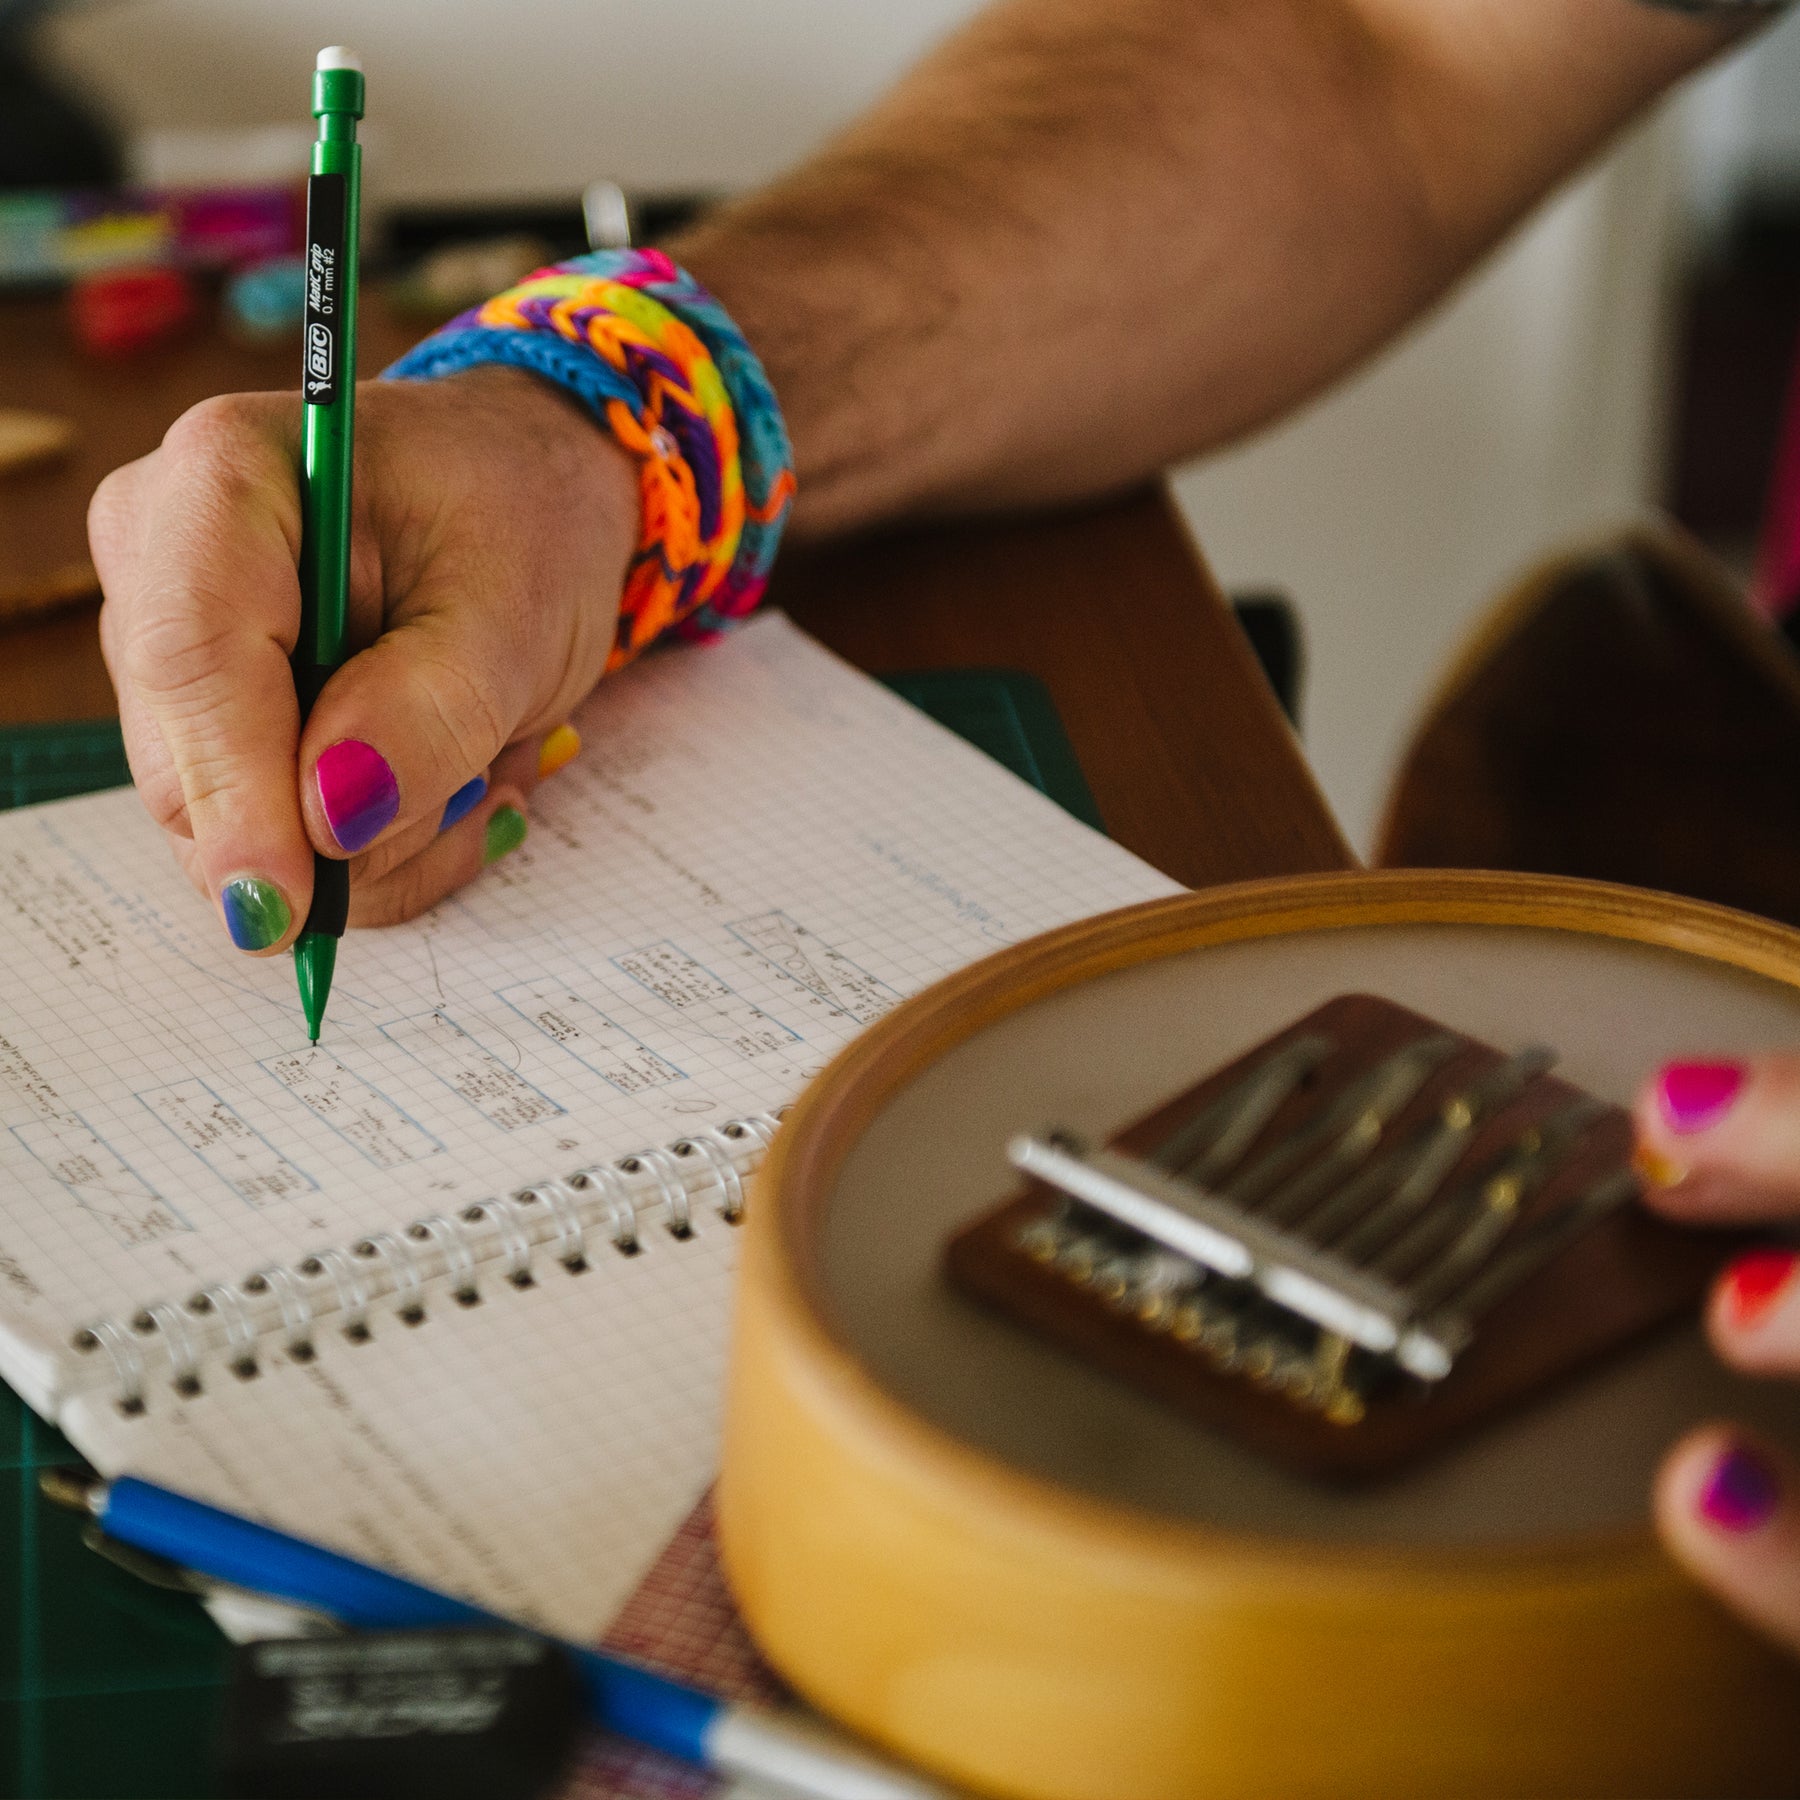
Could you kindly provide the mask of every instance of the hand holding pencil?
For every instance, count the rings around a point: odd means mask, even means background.
[[[524,838],[514,800],[578,748],[566,716],[599,677],[672,632],[706,638],[727,629],[759,604],[795,494],[793,446],[758,354],[713,293],[659,249],[602,251],[536,272],[417,345],[377,386],[354,384],[357,131],[363,75],[348,51],[321,53],[312,106],[320,125],[309,192],[308,304],[301,398],[233,395],[190,410],[155,453],[104,482],[91,509],[90,535],[107,602],[101,626],[135,777],[239,947],[253,954],[293,944],[312,1037],[343,925],[410,917]]]
[[[490,367],[430,383],[363,383],[359,389],[347,589],[348,660],[326,681],[303,728],[290,660],[301,628],[301,394],[222,395],[185,413],[155,452],[107,477],[90,508],[90,537],[106,597],[101,630],[138,790],[239,949],[266,955],[291,947],[312,902],[314,855],[350,861],[352,926],[398,922],[434,903],[521,841],[526,795],[571,752],[567,716],[598,680],[611,647],[623,572],[637,535],[639,497],[632,461],[570,400],[532,374]]]

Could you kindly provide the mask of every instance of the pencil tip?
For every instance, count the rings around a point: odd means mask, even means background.
[[[327,934],[304,931],[295,946],[295,964],[302,1010],[310,1043],[316,1045],[319,1039],[334,971],[337,939]]]

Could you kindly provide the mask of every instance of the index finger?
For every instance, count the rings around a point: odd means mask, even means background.
[[[289,658],[298,626],[298,498],[293,456],[298,404],[284,396],[237,395],[202,404],[178,420],[155,455],[158,466],[142,502],[149,512],[126,567],[101,571],[107,594],[109,659],[129,737],[156,734],[179,786],[200,869],[234,943],[248,952],[270,951],[290,942],[311,903],[312,851],[300,811],[295,772],[300,723]]]
[[[1704,1055],[1665,1063],[1643,1086],[1634,1105],[1641,1168],[1651,1181],[1653,1203],[1673,1217],[1718,1223],[1800,1216],[1800,1053],[1764,1053],[1750,1056]]]

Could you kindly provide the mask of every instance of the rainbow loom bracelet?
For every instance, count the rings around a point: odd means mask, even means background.
[[[792,453],[777,401],[757,358],[718,301],[666,256],[655,250],[606,250],[547,267],[442,327],[385,371],[386,378],[430,379],[488,363],[512,364],[548,377],[580,400],[639,462],[641,533],[626,579],[610,669],[621,666],[666,631],[685,637],[712,637],[753,609],[763,594],[794,490]]]

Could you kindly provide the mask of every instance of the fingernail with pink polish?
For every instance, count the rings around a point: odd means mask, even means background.
[[[1664,1066],[1658,1077],[1656,1092],[1661,1112],[1669,1127],[1680,1136],[1696,1133],[1716,1123],[1730,1110],[1746,1080],[1745,1065],[1732,1061],[1676,1062]]]
[[[1767,1521],[1779,1507],[1781,1495],[1779,1477],[1766,1460],[1743,1446],[1733,1445],[1720,1456],[1698,1498],[1698,1512],[1711,1524],[1728,1533],[1739,1534],[1751,1531]]]
[[[351,855],[363,850],[392,822],[399,808],[397,781],[389,764],[370,744],[349,738],[329,746],[316,760],[316,777],[320,798],[329,828],[340,847]]]

